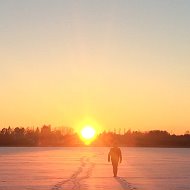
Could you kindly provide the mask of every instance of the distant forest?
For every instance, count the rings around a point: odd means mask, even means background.
[[[61,130],[51,130],[51,126],[44,125],[42,128],[31,129],[29,128],[17,127],[13,129],[11,127],[3,128],[0,132],[0,146],[64,146],[62,147],[69,146],[86,146],[77,133],[74,133],[71,128],[65,128]],[[190,148],[190,135],[188,131],[183,135],[179,135],[171,134],[166,131],[154,130],[146,132],[134,131],[129,130],[122,134],[118,134],[115,132],[104,132],[98,135],[95,139],[89,146],[112,146],[113,142],[117,142],[118,146],[139,147],[179,147]]]

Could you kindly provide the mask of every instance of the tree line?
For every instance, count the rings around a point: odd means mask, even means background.
[[[25,128],[21,127],[17,127],[13,129],[11,127],[3,128],[0,132],[0,146],[64,146],[86,146],[83,141],[77,133],[71,132],[74,130],[68,130],[68,132],[63,134],[60,130],[51,130],[51,126],[44,125],[40,130],[39,128],[33,129]],[[179,135],[171,134],[166,131],[156,130],[152,130],[147,132],[133,131],[129,130],[123,134],[118,134],[114,132],[103,132],[97,135],[93,142],[89,146],[112,146],[113,142],[117,142],[118,146],[139,147],[181,147],[190,148],[190,136],[189,132],[183,135]]]

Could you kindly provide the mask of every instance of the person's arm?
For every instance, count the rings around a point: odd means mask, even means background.
[[[120,164],[122,161],[122,154],[120,149],[120,157],[119,155],[120,159]]]
[[[110,162],[111,153],[111,149],[108,154],[108,162]]]

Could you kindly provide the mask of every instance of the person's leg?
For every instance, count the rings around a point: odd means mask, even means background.
[[[118,165],[118,163],[116,162],[112,162],[113,170],[114,177],[117,177]]]

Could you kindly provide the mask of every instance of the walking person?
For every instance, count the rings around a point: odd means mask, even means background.
[[[122,154],[120,149],[115,142],[113,146],[110,150],[108,156],[108,162],[110,162],[110,157],[111,159],[112,164],[113,168],[113,171],[114,177],[117,177],[118,167],[118,163],[121,163],[122,161]]]

